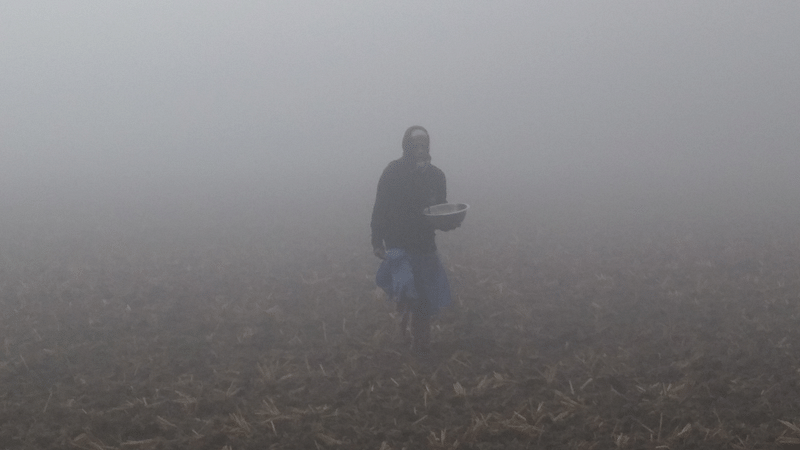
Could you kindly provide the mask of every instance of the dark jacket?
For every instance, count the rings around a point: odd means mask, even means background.
[[[432,164],[423,170],[418,170],[407,154],[403,157],[388,164],[379,181],[371,222],[373,248],[382,246],[385,242],[385,248],[399,248],[410,252],[421,253],[436,251],[435,238],[435,231],[423,214],[423,210],[429,206],[446,202],[446,182],[444,173]]]

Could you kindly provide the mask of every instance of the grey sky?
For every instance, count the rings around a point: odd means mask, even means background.
[[[589,190],[611,185],[610,192],[680,191],[683,196],[709,189],[774,192],[794,190],[800,139],[800,2],[711,1],[393,2],[209,2],[44,2],[10,1],[0,4],[0,145],[6,182],[41,178],[102,177],[133,180],[164,176],[222,180],[252,177],[278,183],[293,180],[314,181],[334,191],[373,185],[386,162],[399,155],[399,141],[406,126],[420,123],[431,131],[434,162],[446,170],[452,193],[497,188],[499,181],[538,190],[563,183]]]

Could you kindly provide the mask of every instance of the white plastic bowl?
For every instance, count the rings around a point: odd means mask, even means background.
[[[423,212],[435,229],[444,231],[451,230],[459,226],[465,218],[466,213],[469,208],[469,204],[459,203],[445,203],[426,208]]]

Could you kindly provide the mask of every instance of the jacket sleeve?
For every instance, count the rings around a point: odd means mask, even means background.
[[[371,243],[373,248],[382,247],[387,232],[389,217],[388,219],[389,195],[388,167],[382,174],[379,181],[371,219]]]
[[[447,203],[446,180],[444,173],[440,171],[439,173],[440,175],[437,179],[435,190],[435,196],[436,202],[433,204],[438,204]]]

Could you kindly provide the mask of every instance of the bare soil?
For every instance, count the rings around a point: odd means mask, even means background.
[[[91,227],[71,222],[13,228],[5,231],[0,276],[0,448],[171,449],[361,448],[374,449],[658,448],[663,449],[797,448],[800,442],[800,225],[795,223],[672,228],[583,235],[519,228],[515,235],[469,231],[469,217],[463,228],[441,239],[442,254],[454,291],[454,303],[435,320],[433,355],[423,358],[412,356],[399,336],[392,306],[372,282],[377,262],[371,255],[362,229],[302,245],[268,237],[262,228],[160,227],[143,220],[123,226]]]

